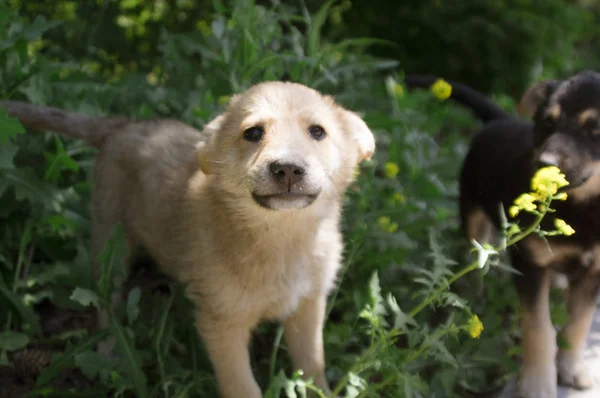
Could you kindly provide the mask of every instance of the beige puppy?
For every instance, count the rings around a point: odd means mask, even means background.
[[[259,84],[232,98],[225,112],[207,125],[203,133],[211,139],[202,142],[199,132],[179,122],[167,120],[132,122],[105,119],[72,114],[51,108],[43,108],[11,102],[1,104],[27,126],[54,130],[84,139],[100,148],[96,163],[93,205],[93,255],[103,248],[113,226],[118,222],[122,223],[130,249],[145,247],[165,271],[187,285],[187,295],[195,305],[197,329],[204,341],[215,371],[223,398],[261,398],[262,393],[252,374],[248,349],[251,330],[263,319],[279,320],[284,323],[286,340],[295,369],[301,369],[323,389],[328,390],[325,374],[322,332],[327,294],[332,288],[341,262],[343,247],[339,224],[344,191],[352,181],[356,165],[373,154],[375,147],[374,137],[365,123],[355,114],[336,105],[332,99],[300,84],[277,82]]]

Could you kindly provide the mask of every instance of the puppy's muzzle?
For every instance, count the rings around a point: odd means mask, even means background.
[[[297,164],[291,163],[272,162],[269,166],[270,171],[273,179],[278,183],[282,184],[289,189],[287,191],[291,191],[292,186],[301,181],[304,177],[306,173],[306,169],[302,166]]]
[[[265,175],[267,181],[259,191],[252,194],[254,200],[262,207],[275,210],[296,209],[307,207],[316,199],[321,191],[308,182],[308,175],[307,168],[303,163],[295,162],[289,162],[273,161],[266,166]]]

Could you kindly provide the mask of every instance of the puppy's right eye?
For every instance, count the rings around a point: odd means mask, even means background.
[[[244,139],[250,142],[258,142],[263,138],[264,132],[264,128],[260,126],[254,126],[245,130],[243,134]]]

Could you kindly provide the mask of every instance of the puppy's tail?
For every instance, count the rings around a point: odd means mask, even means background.
[[[452,82],[448,82],[452,85],[452,90],[450,98],[470,109],[482,122],[487,123],[498,119],[513,118],[510,114],[502,109],[489,98],[483,94],[462,83]],[[419,75],[407,75],[404,80],[407,87],[428,88],[439,79],[439,77]]]
[[[107,136],[123,127],[128,121],[124,119],[112,119],[96,116],[92,116],[68,112],[54,107],[40,106],[18,101],[0,101],[0,107],[6,109],[9,116],[17,118],[24,127],[33,129],[42,130],[47,130],[62,134],[77,139],[81,139],[94,146],[100,147]]]

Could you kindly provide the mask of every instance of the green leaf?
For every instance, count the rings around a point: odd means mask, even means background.
[[[50,365],[42,371],[36,382],[36,386],[43,386],[52,380],[60,374],[66,369],[71,368],[75,366],[75,356],[80,353],[87,351],[92,350],[98,342],[105,338],[108,334],[108,330],[103,330],[83,340],[79,344],[72,346],[63,353],[53,358],[53,359]]]
[[[334,2],[336,0],[327,0],[321,7],[314,15],[311,20],[307,35],[307,57],[316,57],[319,51],[320,44],[321,30],[326,21],[330,7]]]
[[[387,297],[387,302],[391,312],[394,316],[394,328],[403,331],[407,331],[409,326],[417,326],[416,321],[403,312],[400,308],[397,302],[395,297],[390,293]]]
[[[47,21],[44,16],[38,15],[32,24],[28,25],[24,36],[27,41],[32,41],[40,37],[47,31],[53,28],[62,24],[62,21]]]
[[[9,332],[0,333],[0,350],[15,351],[26,347],[29,342],[29,338],[26,334],[8,331]]]
[[[15,196],[18,201],[26,200],[32,204],[41,204],[47,210],[55,210],[60,202],[60,196],[55,196],[56,190],[53,186],[46,182],[39,179],[31,168],[18,168],[20,169],[6,170],[0,173],[0,192],[11,186],[15,188]]]
[[[133,378],[137,397],[140,398],[144,398],[148,396],[148,388],[146,376],[142,369],[141,359],[136,351],[134,344],[124,328],[120,325],[113,313],[110,313],[110,329],[113,335],[116,337],[117,349],[123,357],[123,364],[129,375]]]
[[[124,233],[120,222],[113,227],[107,243],[97,259],[102,266],[102,270],[98,284],[100,295],[105,302],[110,302],[110,295],[112,288],[112,277],[116,267],[123,271],[122,264],[127,252],[127,248],[125,243]]]
[[[100,372],[103,370],[110,370],[114,367],[112,361],[105,355],[90,350],[81,352],[74,355],[74,365],[81,370],[88,379],[92,380],[99,376]]]
[[[14,169],[14,165],[13,161],[16,154],[18,150],[18,146],[9,141],[0,144],[0,169]]]
[[[84,306],[87,307],[91,304],[95,307],[99,308],[99,298],[96,292],[91,290],[78,287],[76,287],[70,297],[71,300],[75,301]]]
[[[21,297],[9,290],[5,284],[2,278],[0,276],[0,296],[4,296],[9,305],[11,305],[20,318],[30,325],[34,333],[38,334],[41,333],[41,327],[39,319],[36,313],[30,308],[25,305],[22,300]]]
[[[127,303],[127,307],[128,321],[130,325],[133,324],[138,317],[140,312],[139,308],[139,304],[141,293],[140,287],[136,287],[129,292]]]
[[[381,295],[381,290],[379,280],[378,273],[376,270],[373,274],[371,279],[369,283],[369,290],[372,307],[376,315],[385,315],[386,311],[383,302],[383,298]]]
[[[58,179],[62,170],[67,169],[76,172],[79,170],[79,166],[69,155],[65,150],[61,139],[55,135],[56,153],[44,152],[47,163],[45,175],[45,179],[54,182],[58,181]]]
[[[15,138],[17,135],[25,133],[25,130],[18,120],[9,116],[6,110],[0,107],[0,144],[7,143],[11,139]]]

